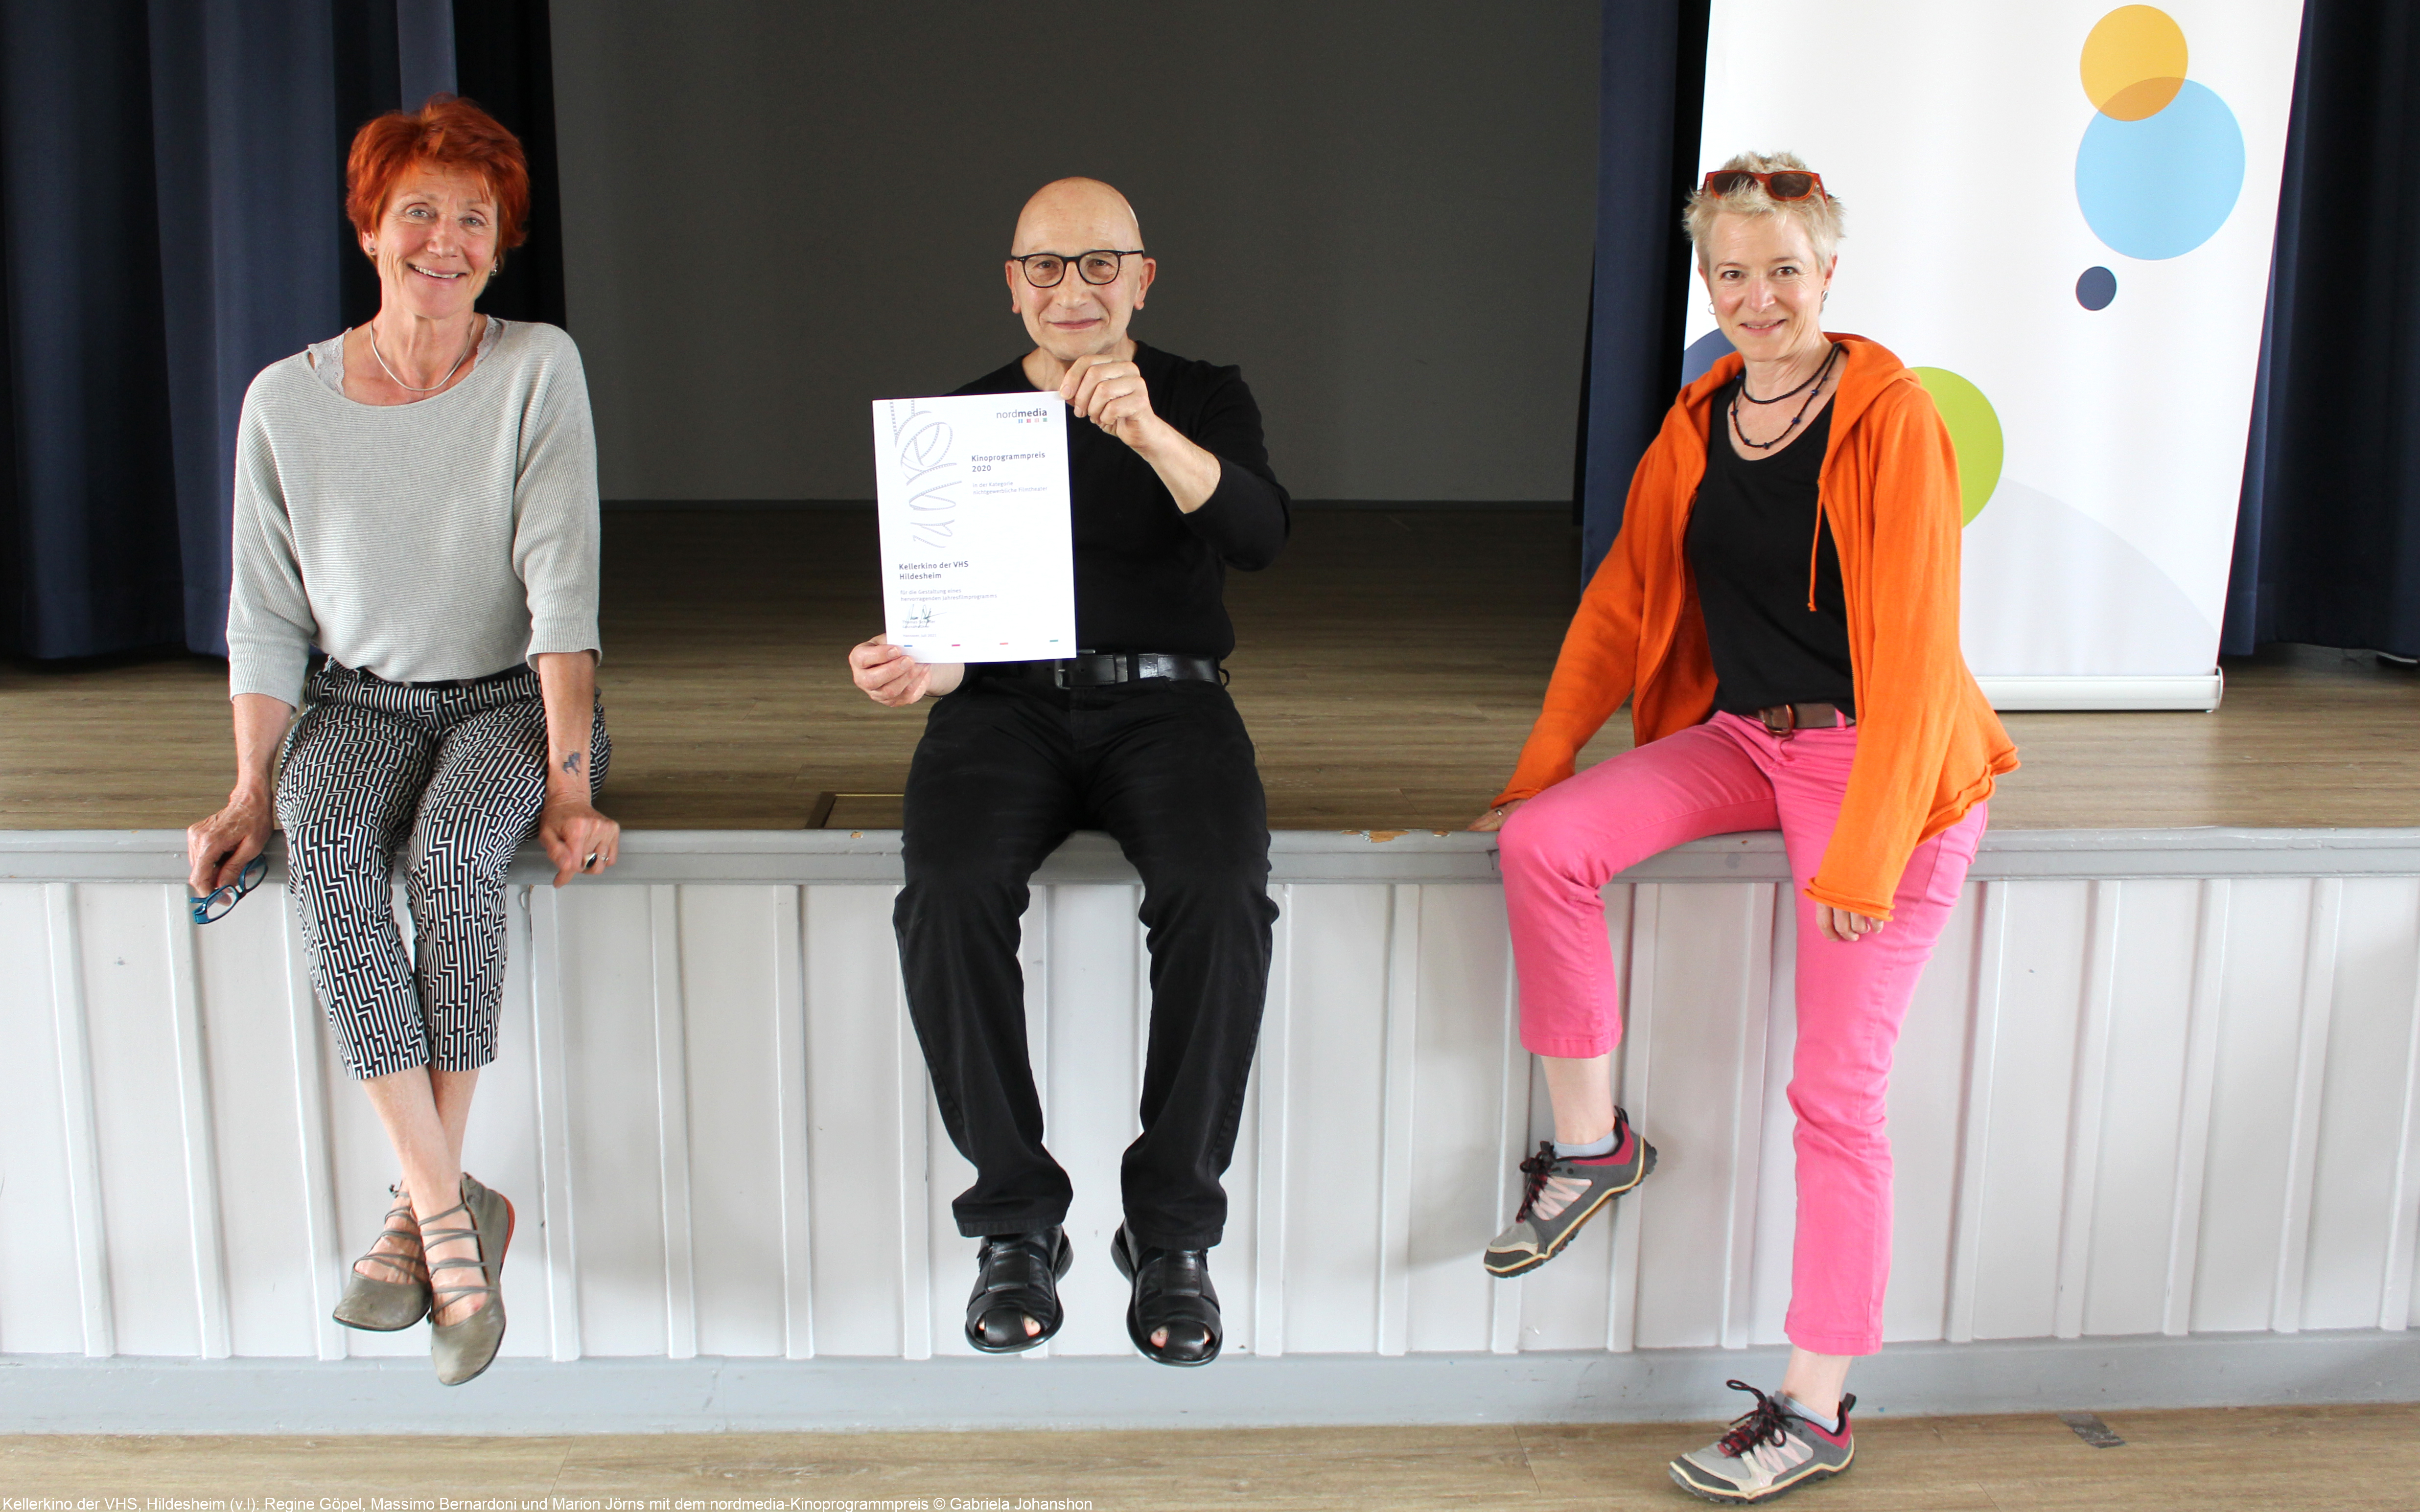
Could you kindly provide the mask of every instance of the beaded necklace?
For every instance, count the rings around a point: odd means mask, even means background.
[[[1769,451],[1792,435],[1801,424],[1821,391],[1821,380],[1831,369],[1841,349],[1835,344],[1812,378],[1796,389],[1770,400],[1750,400],[1759,404],[1775,403],[1803,390],[1808,391],[1806,398],[1784,430],[1771,440],[1759,442],[1747,438],[1740,425],[1738,406],[1745,392],[1745,376],[1744,371],[1728,411],[1731,427],[1741,444],[1759,451]]]

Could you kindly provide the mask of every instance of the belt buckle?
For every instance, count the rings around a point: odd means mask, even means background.
[[[1770,733],[1779,737],[1786,737],[1793,733],[1797,727],[1796,705],[1786,703],[1759,711],[1759,717]],[[1776,722],[1774,716],[1776,709],[1781,713],[1781,722]]]
[[[1056,658],[1050,664],[1052,684],[1055,689],[1063,691],[1070,690],[1072,686],[1069,680],[1069,673],[1074,658]]]

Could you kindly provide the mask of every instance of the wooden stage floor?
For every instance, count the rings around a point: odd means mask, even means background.
[[[1715,1427],[1629,1424],[1161,1431],[648,1435],[527,1438],[0,1437],[0,1482],[16,1497],[274,1498],[318,1505],[361,1505],[369,1496],[516,1500],[522,1505],[665,1505],[699,1507],[865,1504],[1018,1505],[1020,1497],[1111,1512],[1207,1508],[1514,1508],[1541,1512],[1699,1507],[1668,1481],[1666,1460],[1710,1439]],[[2403,1405],[2103,1413],[2124,1444],[2095,1449],[2050,1412],[1980,1417],[1870,1416],[1859,1423],[1857,1465],[1847,1477],[1802,1493],[1818,1512],[1883,1508],[1955,1512],[2071,1509],[2076,1512],[2203,1512],[2207,1509],[2409,1509],[2420,1470],[2420,1410]]]
[[[1506,778],[1536,708],[1575,596],[1576,539],[1560,511],[1301,510],[1293,545],[1269,573],[1232,575],[1229,598],[1240,632],[1233,688],[1257,740],[1276,829],[1460,828]],[[800,828],[823,794],[896,794],[923,715],[875,707],[847,683],[845,649],[881,627],[870,511],[612,511],[605,533],[603,687],[615,749],[603,808],[634,828]],[[1999,828],[2403,827],[2420,825],[2420,676],[2364,655],[2283,647],[2227,665],[2226,701],[2218,712],[2009,715],[2025,766],[2002,783],[1992,818]],[[223,663],[170,655],[67,666],[0,662],[0,829],[180,827],[222,803],[232,772]],[[830,822],[867,828],[896,825],[895,804],[845,799]],[[1591,762],[1628,745],[1627,717],[1619,715],[1582,758]]]

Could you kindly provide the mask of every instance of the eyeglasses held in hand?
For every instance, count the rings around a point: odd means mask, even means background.
[[[1823,192],[1820,175],[1809,171],[1789,170],[1762,173],[1741,170],[1714,170],[1706,174],[1703,184],[1706,193],[1719,197],[1745,189],[1751,180],[1762,184],[1771,198],[1783,201],[1802,199]]]
[[[1019,263],[1030,285],[1038,287],[1052,287],[1062,284],[1068,265],[1072,261],[1083,282],[1095,285],[1110,284],[1119,276],[1125,255],[1144,255],[1143,250],[1094,249],[1069,256],[1053,253],[1039,253],[1019,256],[1012,255],[1010,260]]]
[[[225,917],[238,903],[265,878],[269,863],[266,855],[257,856],[243,868],[236,882],[221,887],[207,895],[191,899],[191,916],[196,925],[208,924]]]

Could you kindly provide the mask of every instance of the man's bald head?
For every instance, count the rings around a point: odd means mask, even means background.
[[[1027,201],[1018,217],[1013,239],[1012,255],[1046,251],[1075,252],[1098,248],[1137,249],[1143,246],[1135,211],[1123,193],[1104,181],[1075,176],[1047,183]]]
[[[1028,200],[1018,219],[1005,274],[1012,303],[1034,341],[1043,371],[1028,373],[1039,382],[1085,356],[1131,356],[1127,326],[1156,279],[1156,262],[1143,255],[1138,219],[1125,196],[1108,183],[1087,177],[1066,177],[1046,184]],[[1035,271],[1056,282],[1036,287],[1030,275]],[[1044,254],[1057,255],[1062,263],[1026,261]],[[1078,262],[1086,254],[1116,255]],[[1108,281],[1094,285],[1090,278],[1105,274]]]

